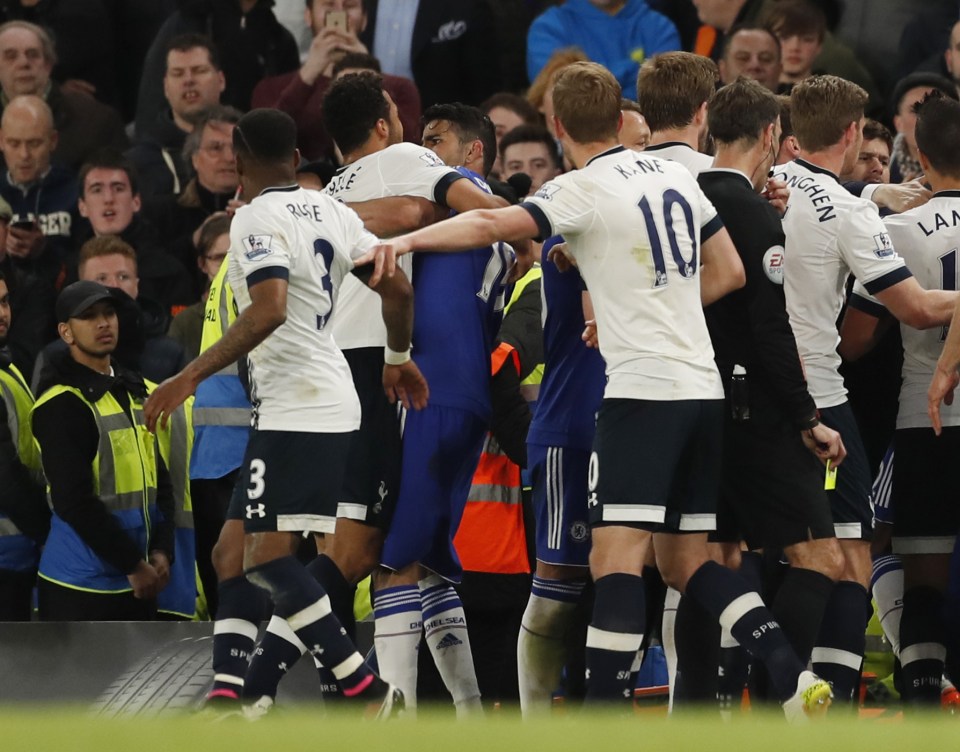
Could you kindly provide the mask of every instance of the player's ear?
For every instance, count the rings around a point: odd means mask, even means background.
[[[295,169],[299,167],[302,161],[301,153],[300,153],[299,149],[295,149],[293,157],[293,165]]]

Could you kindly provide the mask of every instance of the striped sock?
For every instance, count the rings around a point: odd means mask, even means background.
[[[764,662],[778,699],[782,702],[790,698],[796,691],[798,678],[804,667],[791,647],[779,624],[755,591],[751,591],[745,581],[736,573],[712,561],[707,561],[688,579],[685,595],[697,600],[753,657]]]
[[[878,617],[885,636],[891,647],[895,656],[900,658],[900,626],[903,609],[904,585],[903,565],[899,557],[894,555],[882,555],[873,560],[871,583],[872,594],[877,606]]]
[[[933,587],[912,587],[904,594],[901,633],[901,659],[903,682],[903,698],[909,706],[929,708],[939,706],[941,693],[940,685],[947,651],[944,643],[946,638],[942,614],[944,599],[942,594]]]
[[[213,632],[213,660],[214,684],[209,697],[224,697],[238,699],[243,688],[250,658],[253,651],[260,621],[264,616],[266,602],[261,590],[241,576],[225,580],[218,584],[219,609]]]
[[[329,597],[294,556],[286,556],[247,570],[248,579],[271,593],[275,604],[275,612],[286,619],[290,627],[311,653],[329,667],[347,697],[352,697],[368,691],[378,695],[387,689],[366,664],[332,612]]]
[[[265,696],[275,699],[280,681],[306,651],[306,647],[293,631],[285,620],[275,614],[271,619],[264,634],[251,659],[243,689],[243,699],[248,702],[253,702]]]
[[[645,619],[645,592],[641,577],[623,573],[618,573],[601,577],[595,584],[595,596],[592,622],[588,628],[586,642],[587,702],[622,702],[631,699],[630,670],[642,642]]]
[[[522,619],[518,642],[518,673],[521,710],[524,716],[549,711],[554,690],[558,688],[566,656],[564,639],[586,583],[582,580],[550,580],[534,576],[529,600]]]
[[[458,718],[482,712],[480,695],[463,606],[459,596],[449,583],[435,574],[420,580],[419,585],[423,623],[426,642],[442,679],[453,699]]]
[[[375,636],[374,640],[380,672],[385,679],[403,691],[408,712],[416,707],[417,671],[418,653],[422,629],[421,603],[419,590],[416,585],[404,585],[377,590],[374,595]]]
[[[867,614],[870,600],[865,588],[855,581],[840,581],[834,587],[823,616],[819,637],[811,655],[811,661],[814,673],[832,684],[836,702],[854,706],[858,695],[861,668],[865,643],[865,631],[868,618]]]

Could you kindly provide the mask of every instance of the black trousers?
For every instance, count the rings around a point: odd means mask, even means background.
[[[211,618],[215,617],[218,604],[217,577],[212,562],[212,550],[218,539],[226,516],[237,475],[236,470],[226,476],[215,479],[196,479],[191,481],[191,493],[195,530],[196,562]]]
[[[40,621],[153,621],[156,617],[156,602],[136,599],[132,592],[112,594],[81,591],[59,585],[38,577],[38,604]]]
[[[0,569],[0,621],[30,621],[32,617],[32,591],[37,579],[36,571],[22,572]]]

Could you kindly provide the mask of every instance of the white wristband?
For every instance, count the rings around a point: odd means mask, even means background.
[[[391,350],[389,346],[385,346],[384,353],[384,360],[386,365],[399,366],[411,361],[410,348],[402,352],[398,352]]]

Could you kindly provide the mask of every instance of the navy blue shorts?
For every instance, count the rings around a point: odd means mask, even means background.
[[[894,525],[892,543],[893,553],[903,555],[949,555],[953,552],[960,523],[960,507],[953,466],[960,454],[960,427],[945,427],[938,438],[930,428],[899,429],[894,433],[894,448],[896,460],[893,469],[893,513]]]
[[[840,405],[819,410],[821,422],[840,433],[848,454],[837,471],[835,490],[828,491],[836,538],[869,541],[873,535],[872,479],[866,454],[850,404],[846,402]]]
[[[398,570],[417,562],[444,578],[458,582],[462,570],[453,543],[479,460],[487,428],[486,421],[468,411],[440,406],[428,406],[422,410],[405,412],[403,431],[403,450],[400,489],[392,521],[384,544],[381,561],[388,569]]]
[[[362,522],[386,531],[389,527],[399,487],[401,456],[400,422],[397,406],[389,403],[382,386],[383,360],[383,347],[347,349],[343,353],[350,367],[354,383],[361,405],[361,425],[354,437],[346,467],[344,482],[337,509],[337,516]]]
[[[616,525],[664,533],[709,532],[715,528],[722,445],[723,400],[658,401],[604,398],[599,412],[588,481],[588,507],[591,525]]]
[[[533,489],[532,493],[536,520],[536,555],[538,560],[548,564],[574,566],[587,566],[590,549],[590,541],[587,502],[588,486],[588,470],[591,453],[582,449],[566,447],[549,447],[531,443],[528,447],[528,465]]]
[[[333,533],[335,529],[337,504],[343,482],[343,476],[354,432],[333,434],[283,431],[265,431],[253,429],[251,434],[230,503],[227,519],[243,519],[245,532],[304,532]]]

